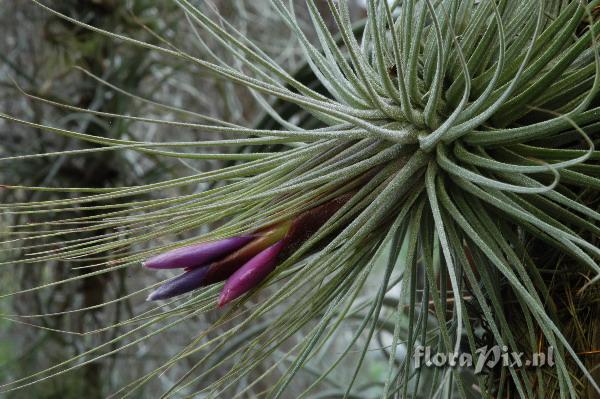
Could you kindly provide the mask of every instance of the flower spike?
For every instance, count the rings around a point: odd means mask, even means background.
[[[184,268],[185,273],[166,283],[149,296],[147,300],[157,300],[170,298],[207,285],[227,280],[219,302],[221,306],[238,297],[259,283],[276,267],[278,259],[287,257],[293,253],[354,195],[352,191],[302,213],[291,219],[277,223],[250,236],[234,237],[219,241],[200,244],[179,248],[151,258],[144,263],[145,267],[159,269]]]

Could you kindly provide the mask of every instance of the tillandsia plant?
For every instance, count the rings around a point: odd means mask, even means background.
[[[125,322],[105,327],[121,329],[111,341],[34,374],[3,383],[3,391],[18,391],[154,339],[183,323],[193,326],[197,316],[216,309],[218,319],[159,367],[143,373],[113,394],[118,397],[130,396],[152,381],[168,374],[170,383],[161,397],[375,397],[594,398],[599,394],[598,325],[600,152],[596,151],[600,121],[599,1],[567,0],[448,0],[366,1],[366,20],[352,20],[348,1],[269,1],[267,5],[289,28],[308,65],[294,75],[226,19],[188,0],[175,0],[202,49],[210,38],[223,48],[200,57],[155,32],[159,45],[87,24],[34,0],[39,7],[77,26],[147,51],[187,62],[203,73],[248,89],[267,114],[255,127],[242,126],[140,97],[158,110],[174,112],[183,119],[101,112],[43,98],[36,100],[96,117],[196,130],[226,138],[180,142],[104,138],[0,113],[3,119],[78,140],[105,146],[94,151],[134,151],[146,156],[227,161],[223,167],[144,185],[98,188],[30,187],[7,181],[3,187],[11,192],[64,193],[64,198],[0,204],[7,217],[47,214],[48,222],[14,224],[6,233],[5,245],[21,245],[23,255],[3,262],[42,267],[73,259],[84,262],[88,273],[5,294],[5,299],[129,268],[156,276],[154,269],[185,268],[183,273],[105,302],[105,307],[136,295],[160,301]],[[485,341],[516,353],[554,352],[553,368],[498,367],[473,376],[456,367],[415,367],[416,347],[427,346],[434,352],[475,354]],[[380,378],[364,375],[375,336],[386,367]],[[4,165],[35,157],[85,154],[88,150],[4,157]],[[310,24],[297,18],[299,3],[304,5]],[[347,330],[350,338],[340,347],[330,348]],[[304,385],[294,383],[300,373],[313,377]],[[105,231],[94,238],[80,238],[80,232]],[[44,315],[48,318],[89,307]],[[193,188],[171,196],[175,189]],[[202,151],[209,146],[223,152]]]

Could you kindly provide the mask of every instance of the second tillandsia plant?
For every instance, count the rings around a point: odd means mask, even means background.
[[[183,324],[193,326],[197,316],[217,309],[218,319],[209,330],[200,331],[189,344],[175,350],[163,364],[114,390],[117,397],[129,395],[167,374],[170,380],[161,397],[248,397],[593,398],[600,393],[598,378],[598,285],[600,281],[600,153],[597,149],[600,129],[600,1],[536,0],[449,0],[367,1],[365,21],[353,21],[348,1],[304,2],[269,1],[264,4],[284,23],[305,60],[305,67],[293,74],[224,17],[188,0],[175,0],[199,49],[218,42],[221,51],[206,51],[204,56],[153,31],[161,46],[111,32],[59,12],[34,0],[41,9],[91,32],[195,66],[202,73],[247,88],[266,115],[252,128],[137,96],[136,100],[153,107],[150,116],[101,112],[35,96],[24,90],[22,95],[66,110],[93,116],[221,135],[214,140],[172,141],[109,139],[0,113],[5,120],[104,147],[95,150],[133,151],[149,158],[201,159],[227,162],[221,167],[144,185],[99,188],[31,187],[3,181],[4,187],[18,198],[20,192],[62,193],[61,198],[0,204],[8,218],[47,215],[50,220],[14,223],[6,233],[5,244],[20,245],[24,253],[4,262],[45,268],[73,260],[84,262],[85,273],[4,294],[13,297],[128,268],[151,277],[156,283],[116,297],[104,306],[135,296],[150,299],[152,307],[113,327],[118,333],[110,342],[28,376],[3,382],[1,390],[14,392],[152,340]],[[516,367],[490,368],[475,376],[459,368],[416,368],[413,360],[416,347],[427,346],[435,353],[476,353],[483,344],[497,345],[515,353],[539,353],[553,347],[555,366],[547,369]],[[87,149],[2,158],[6,165],[34,157],[85,155]],[[383,371],[375,378],[365,365],[379,362]],[[80,238],[80,230],[105,232],[91,238]],[[378,338],[377,358],[371,355],[373,338]],[[51,311],[50,317],[85,309]],[[300,374],[312,377],[302,385],[295,382]],[[299,2],[308,19],[299,20]]]

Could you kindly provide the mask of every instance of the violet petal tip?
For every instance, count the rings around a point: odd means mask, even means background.
[[[156,296],[156,292],[158,291],[154,291],[148,295],[146,299],[146,301],[153,301],[157,300]]]
[[[234,298],[231,298],[229,290],[225,290],[223,291],[222,291],[219,297],[218,305],[216,306],[219,308],[221,308],[228,304]]]

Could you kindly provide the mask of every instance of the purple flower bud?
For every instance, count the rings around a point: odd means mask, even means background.
[[[246,236],[233,237],[217,241],[196,244],[178,248],[150,258],[143,263],[144,267],[155,269],[194,268],[206,265],[240,248],[252,240],[254,237]]]
[[[201,267],[184,273],[162,285],[148,296],[147,300],[150,301],[166,299],[180,295],[201,287],[205,277],[208,271],[208,267]]]
[[[221,307],[245,293],[257,285],[273,271],[277,263],[278,256],[284,245],[284,241],[282,240],[264,250],[255,256],[241,267],[233,274],[227,280],[220,295],[218,307]]]

